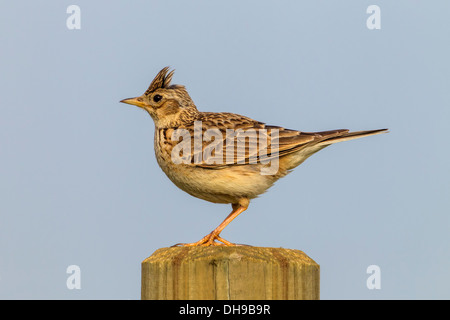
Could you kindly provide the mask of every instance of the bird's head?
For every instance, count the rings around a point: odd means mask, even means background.
[[[175,70],[169,71],[169,67],[165,67],[159,72],[143,95],[138,97],[125,99],[120,101],[121,102],[137,106],[147,111],[153,119],[157,128],[174,127],[194,116],[198,112],[196,107],[184,86],[180,85],[170,85]]]

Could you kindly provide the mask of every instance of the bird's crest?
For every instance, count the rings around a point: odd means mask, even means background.
[[[158,73],[151,83],[148,89],[146,90],[145,95],[148,95],[157,89],[162,88],[169,88],[174,72],[174,70],[168,72],[170,68],[169,67],[165,67]]]

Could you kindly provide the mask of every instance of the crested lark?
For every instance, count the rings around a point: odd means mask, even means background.
[[[143,95],[139,97],[121,100],[121,102],[137,106],[147,111],[155,122],[154,147],[157,161],[162,170],[176,186],[195,197],[215,203],[231,203],[232,211],[217,228],[197,242],[180,245],[189,246],[234,245],[218,235],[234,218],[247,209],[250,200],[263,193],[279,179],[287,174],[314,153],[334,143],[387,132],[387,129],[352,132],[346,129],[317,132],[303,132],[265,124],[238,114],[205,112],[199,112],[184,86],[170,84],[174,73],[167,66],[159,72]]]

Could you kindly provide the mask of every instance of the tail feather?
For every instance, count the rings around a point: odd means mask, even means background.
[[[383,133],[387,133],[389,129],[379,129],[375,130],[360,131],[350,132],[345,132],[341,135],[328,138],[320,142],[315,146],[324,146],[332,144],[339,142],[347,141],[355,139]]]

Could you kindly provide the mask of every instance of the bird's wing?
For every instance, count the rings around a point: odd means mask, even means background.
[[[198,121],[178,128],[184,131],[184,138],[190,138],[190,143],[183,148],[178,147],[172,155],[178,155],[184,159],[183,163],[194,166],[212,169],[222,169],[230,166],[262,163],[266,163],[275,157],[281,157],[309,146],[347,134],[347,129],[335,130],[311,133],[298,131],[276,126],[270,126],[241,115],[229,113],[202,113]],[[171,138],[172,131],[166,132],[167,139]],[[180,141],[172,138],[173,146]]]

